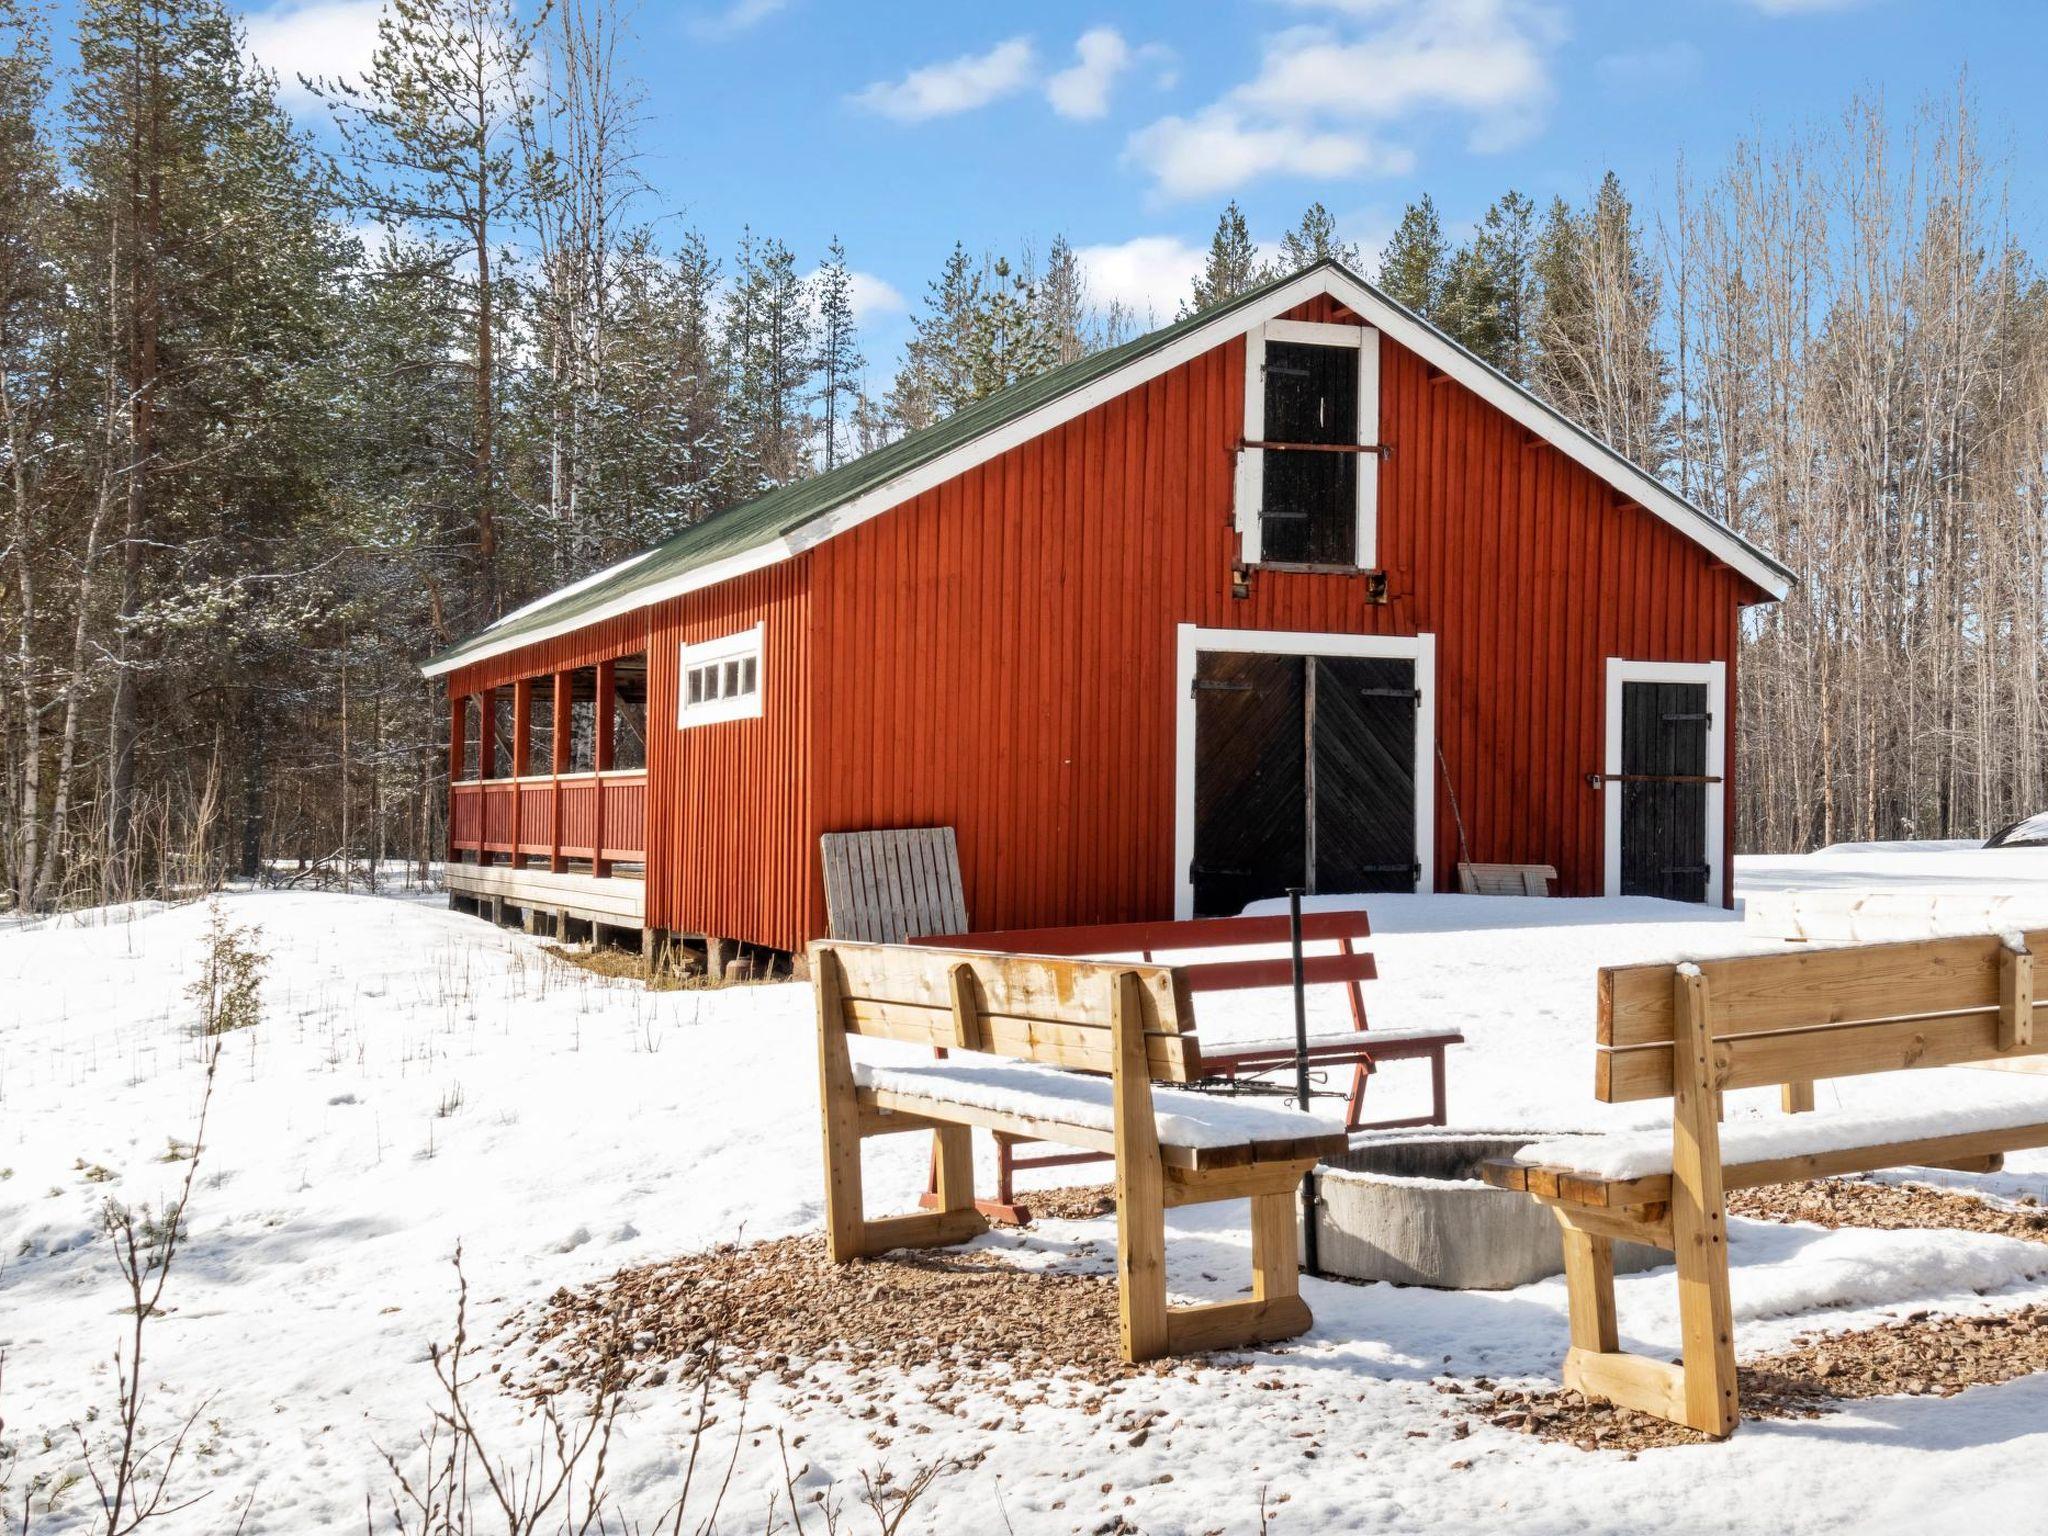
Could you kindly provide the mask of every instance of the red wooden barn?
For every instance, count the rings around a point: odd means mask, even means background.
[[[451,695],[450,891],[612,924],[795,950],[826,929],[818,838],[831,830],[954,826],[970,917],[982,929],[1228,912],[1297,884],[1325,892],[1453,889],[1460,861],[1553,864],[1562,895],[1641,893],[1719,903],[1729,899],[1733,689],[1741,609],[1788,592],[1789,570],[1337,264],[1324,263],[964,409],[930,429],[692,526],[665,544],[513,613],[428,664]]]

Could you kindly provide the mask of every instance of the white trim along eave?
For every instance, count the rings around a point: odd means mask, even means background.
[[[1319,265],[1301,273],[1254,304],[1218,316],[1172,342],[867,491],[782,537],[733,557],[621,595],[613,601],[533,630],[491,641],[487,629],[474,648],[423,666],[423,676],[436,676],[779,563],[818,545],[1155,378],[1319,295],[1332,296],[1373,325],[1733,568],[1777,600],[1788,595],[1792,582],[1784,572],[1729,530],[1698,511],[1625,458],[1526,393],[1445,337],[1339,269]],[[646,559],[644,552],[589,579],[593,582]]]

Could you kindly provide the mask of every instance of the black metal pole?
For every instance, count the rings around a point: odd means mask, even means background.
[[[1301,899],[1305,888],[1288,887],[1293,999],[1294,1003],[1296,1088],[1298,1103],[1304,1112],[1311,1112],[1308,1055]],[[1319,1272],[1314,1174],[1312,1170],[1304,1174],[1301,1190],[1304,1270],[1313,1276]]]

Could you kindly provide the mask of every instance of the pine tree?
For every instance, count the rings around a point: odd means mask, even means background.
[[[1532,377],[1534,341],[1533,333],[1536,298],[1534,204],[1521,193],[1510,190],[1489,207],[1475,241],[1489,275],[1497,316],[1493,354],[1487,359],[1518,383],[1528,384]]]
[[[727,429],[731,447],[729,483],[735,499],[744,500],[766,488],[798,478],[805,469],[803,447],[811,428],[805,405],[814,364],[810,301],[791,251],[777,239],[757,239],[750,229],[744,230],[734,265],[734,280],[724,305],[723,344],[727,385]]]
[[[970,330],[966,369],[974,400],[985,398],[1036,375],[1057,362],[1060,342],[1045,322],[1033,287],[1024,274],[1014,272],[1006,258],[997,258],[988,268]]]
[[[510,0],[389,0],[379,19],[378,42],[369,71],[360,81],[320,81],[315,89],[331,103],[348,162],[343,191],[355,209],[432,246],[443,256],[456,303],[469,317],[464,341],[473,408],[465,447],[470,479],[465,499],[473,533],[473,575],[464,606],[472,626],[496,616],[503,604],[498,567],[498,514],[502,469],[497,441],[504,404],[499,362],[512,295],[494,262],[526,209],[519,142],[533,108],[528,81],[535,25],[521,19]]]
[[[1042,328],[1052,340],[1054,364],[1063,364],[1077,360],[1092,350],[1086,333],[1089,328],[1087,285],[1077,255],[1063,234],[1053,238],[1043,278],[1035,285],[1037,314]]]
[[[1298,271],[1324,260],[1334,260],[1355,270],[1361,261],[1358,245],[1338,238],[1335,219],[1319,200],[1305,211],[1298,226],[1283,236],[1277,268],[1282,271]]]
[[[817,397],[823,466],[828,471],[842,459],[842,435],[851,425],[852,414],[861,393],[860,376],[867,363],[859,350],[853,307],[852,277],[841,242],[835,237],[828,247],[828,258],[815,279],[818,347],[815,367],[819,379]]]
[[[1378,284],[1392,299],[1425,318],[1434,317],[1440,304],[1448,274],[1449,252],[1434,203],[1426,193],[1418,202],[1407,205],[1399,225],[1380,256]]]
[[[1181,313],[1190,314],[1231,299],[1257,285],[1268,275],[1259,262],[1243,213],[1235,199],[1230,202],[1220,216],[1201,272],[1195,280],[1192,294]]]
[[[1430,318],[1440,329],[1484,361],[1500,367],[1502,352],[1502,293],[1486,247],[1477,240],[1456,250],[1447,264],[1442,289]]]
[[[901,397],[903,410],[897,413],[907,432],[978,398],[974,359],[977,329],[984,300],[982,273],[957,241],[938,277],[928,285],[924,315],[920,317],[893,395]],[[929,411],[922,423],[915,419]]]
[[[1553,203],[1536,246],[1535,270],[1540,297],[1538,387],[1557,408],[1654,473],[1661,471],[1676,448],[1670,411],[1670,362],[1657,338],[1662,295],[1619,178],[1608,172],[1586,211],[1575,211],[1560,199]]]

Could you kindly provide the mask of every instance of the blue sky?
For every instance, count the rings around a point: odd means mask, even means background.
[[[876,373],[888,365],[913,304],[955,240],[1003,251],[1062,232],[1085,253],[1095,290],[1170,315],[1224,201],[1238,198],[1258,239],[1270,242],[1316,198],[1373,254],[1407,201],[1428,191],[1454,231],[1467,227],[1503,188],[1578,198],[1611,166],[1650,215],[1667,201],[1678,157],[1709,171],[1739,137],[1834,120],[1858,90],[1882,92],[1900,122],[1923,95],[1950,92],[1965,71],[1993,152],[2011,157],[2021,232],[2038,231],[2048,99],[2038,76],[2048,52],[2048,5],[2041,0],[1093,0],[1043,0],[1028,6],[823,0],[646,0],[636,15],[650,206],[676,210],[724,252],[745,223],[782,238],[810,263],[836,233],[862,275],[864,337]],[[344,69],[368,55],[378,0],[280,0],[246,7],[254,50],[282,71]]]

